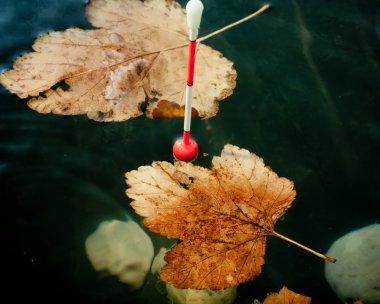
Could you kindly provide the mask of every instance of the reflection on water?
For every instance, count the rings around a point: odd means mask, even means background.
[[[197,163],[208,166],[212,156],[219,154],[224,144],[231,143],[256,152],[280,175],[294,180],[298,198],[277,227],[279,232],[321,251],[326,251],[335,239],[351,230],[374,223],[380,216],[380,152],[379,17],[379,1],[339,0],[335,1],[297,0],[287,1],[273,0],[271,11],[206,42],[233,61],[239,77],[233,97],[221,102],[219,114],[210,120],[195,120],[193,133],[207,157],[200,157]],[[155,160],[172,160],[171,148],[182,127],[181,120],[164,120],[152,121],[142,117],[123,123],[98,124],[83,117],[40,115],[27,108],[25,102],[0,88],[0,173],[2,188],[0,209],[2,229],[1,242],[6,245],[2,253],[2,261],[10,261],[4,266],[5,290],[15,286],[24,291],[12,297],[47,300],[47,288],[69,302],[74,298],[87,302],[112,303],[164,303],[166,297],[156,290],[156,276],[150,275],[143,289],[132,293],[114,278],[98,278],[85,254],[84,241],[102,221],[113,219],[141,221],[133,212],[125,195],[124,173]],[[84,13],[84,0],[45,0],[21,1],[1,0],[0,5],[0,69],[10,68],[12,60],[30,49],[35,37],[52,29],[63,30],[71,26],[90,28]],[[314,297],[313,303],[339,303],[323,277],[323,263],[314,257],[281,241],[270,238],[262,275],[239,287],[236,303],[251,303],[253,298],[263,298],[267,292],[279,290],[284,284],[297,292]],[[207,0],[200,35],[209,33],[250,13],[262,5],[261,1],[225,1]],[[170,246],[174,241],[149,233],[156,249]]]

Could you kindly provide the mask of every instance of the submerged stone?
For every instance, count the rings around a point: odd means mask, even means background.
[[[327,262],[325,264],[325,276],[331,287],[339,298],[343,301],[350,299],[361,299],[367,304],[375,304],[380,302],[380,224],[374,224],[354,231],[345,235],[337,240],[327,252],[327,256],[334,256],[338,261],[334,264]]]
[[[141,288],[145,280],[146,274],[148,273],[154,254],[153,245],[148,235],[134,222],[125,222],[114,220],[110,221],[102,222],[94,233],[87,238],[85,244],[87,255],[95,270],[99,271],[103,271],[111,275],[117,276],[120,281],[128,285],[132,291]]]

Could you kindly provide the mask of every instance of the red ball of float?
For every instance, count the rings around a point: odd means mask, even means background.
[[[194,161],[197,157],[199,149],[196,141],[190,138],[190,136],[189,132],[184,132],[184,136],[176,141],[173,146],[173,155],[175,159],[181,161],[190,162]]]

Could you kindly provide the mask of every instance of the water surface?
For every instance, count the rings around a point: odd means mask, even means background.
[[[278,173],[294,181],[297,194],[294,204],[277,226],[277,231],[325,253],[336,238],[352,230],[378,221],[380,214],[380,101],[379,69],[380,6],[378,1],[341,0],[329,1],[305,0],[273,1],[271,11],[206,42],[233,61],[238,72],[238,84],[233,96],[222,102],[217,116],[208,120],[194,120],[193,129],[202,151],[209,153],[210,157],[200,158],[199,164],[208,166],[212,155],[218,155],[224,144],[231,143],[255,152]],[[131,294],[117,279],[100,277],[92,268],[85,255],[84,241],[100,222],[110,219],[133,219],[140,223],[140,218],[134,214],[125,195],[124,172],[149,164],[154,160],[172,160],[171,151],[172,142],[181,132],[182,120],[149,120],[143,117],[121,123],[96,123],[84,117],[41,115],[29,109],[26,102],[0,88],[0,174],[2,189],[0,212],[3,273],[3,297],[10,296],[14,300],[37,300],[41,302],[64,302],[76,300],[86,303],[165,303],[155,276],[149,276],[144,288]],[[0,0],[0,69],[9,69],[16,57],[30,50],[35,37],[52,30],[63,30],[70,27],[91,28],[85,17],[85,2],[81,0],[22,0],[18,1]],[[277,291],[284,285],[297,292],[314,297],[313,303],[339,303],[323,277],[323,261],[279,239],[270,238],[262,275],[239,287],[236,303],[252,303],[254,298],[262,299],[268,291]],[[226,1],[206,0],[201,34],[206,34],[249,14],[266,2],[247,0]],[[151,233],[157,251],[167,240]]]

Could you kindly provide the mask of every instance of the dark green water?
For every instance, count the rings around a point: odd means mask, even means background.
[[[377,222],[380,216],[380,5],[378,0],[338,0],[332,1],[310,0],[272,0],[274,9],[207,42],[233,61],[238,72],[238,84],[233,96],[221,103],[218,116],[206,121],[198,120],[193,121],[193,131],[202,151],[216,156],[227,142],[256,152],[279,174],[293,180],[297,191],[297,200],[277,227],[277,231],[324,253],[336,238],[354,229]],[[84,250],[84,240],[103,220],[132,218],[141,221],[133,212],[125,195],[124,172],[150,163],[154,160],[172,160],[171,146],[182,127],[182,120],[149,120],[143,117],[122,123],[96,123],[85,118],[37,114],[28,108],[26,102],[0,88],[0,176],[1,180],[0,229],[2,273],[1,297],[10,296],[12,300],[36,300],[42,303],[80,301],[84,303],[164,303],[165,298],[157,289],[156,277],[149,276],[144,288],[132,294],[114,278],[102,278],[91,267]],[[37,36],[50,30],[63,30],[69,27],[90,28],[84,16],[85,4],[83,0],[19,0],[0,0],[0,69],[7,69],[18,55],[31,50],[32,43]],[[254,298],[262,299],[267,292],[278,290],[284,285],[297,292],[314,297],[313,303],[339,303],[323,277],[323,261],[281,240],[269,238],[265,264],[262,275],[239,287],[236,303],[252,303]],[[206,0],[201,33],[206,34],[251,13],[266,2],[250,0],[221,1]],[[157,249],[168,241],[151,234]],[[208,166],[211,158],[201,157],[199,164]]]

